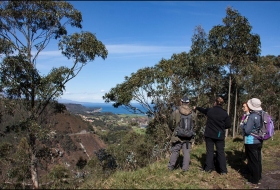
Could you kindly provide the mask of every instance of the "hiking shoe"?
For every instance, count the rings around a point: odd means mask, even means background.
[[[254,189],[258,189],[259,187],[259,185],[258,187],[259,183],[255,184],[256,183],[246,182],[245,184],[250,186],[250,187]]]
[[[173,171],[175,169],[173,168],[168,168],[168,170]]]
[[[220,175],[227,175],[227,172],[221,172]]]

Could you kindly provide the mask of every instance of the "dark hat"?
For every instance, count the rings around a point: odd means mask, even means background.
[[[181,100],[181,102],[188,103],[189,103],[189,101],[188,97],[184,96]]]

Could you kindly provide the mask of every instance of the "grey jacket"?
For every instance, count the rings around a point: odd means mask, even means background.
[[[242,127],[244,136],[244,143],[247,144],[257,144],[262,142],[253,136],[251,135],[250,135],[252,131],[260,127],[261,125],[261,111],[257,112],[253,111],[251,111],[247,121]]]

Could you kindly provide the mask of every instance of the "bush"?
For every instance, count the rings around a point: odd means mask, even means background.
[[[79,169],[83,169],[86,165],[87,163],[87,159],[83,159],[83,157],[80,157],[76,164],[76,165]]]
[[[124,170],[134,170],[138,168],[141,168],[149,164],[151,160],[151,155],[153,147],[153,143],[149,140],[147,139],[145,135],[138,134],[132,131],[132,132],[127,133],[122,139],[121,143],[117,145],[113,144],[108,147],[108,152],[109,152],[116,157],[118,168]]]
[[[112,154],[107,153],[106,149],[99,149],[99,150],[95,152],[95,154],[97,157],[101,166],[102,166],[103,170],[108,170],[106,169],[113,170],[117,168],[117,166],[114,156],[110,155]]]
[[[64,178],[69,178],[70,176],[70,172],[65,166],[61,165],[58,165],[54,166],[52,170],[51,170],[49,174],[49,178],[53,180],[62,180]]]

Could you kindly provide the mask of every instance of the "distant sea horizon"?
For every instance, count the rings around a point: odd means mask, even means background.
[[[110,112],[116,114],[135,114],[127,110],[121,106],[117,108],[113,107],[113,104],[111,103],[95,103],[83,102],[79,102],[81,103],[77,103],[89,108],[102,108],[101,113],[108,112]],[[140,104],[136,103],[132,103],[132,105],[139,109],[143,109]],[[142,115],[144,114],[139,114]]]
[[[127,110],[121,106],[117,108],[113,107],[113,103],[97,102],[81,102],[65,99],[59,99],[58,102],[60,103],[64,103],[79,104],[85,107],[90,108],[102,108],[101,113],[108,112],[110,112],[116,114],[135,114]],[[142,106],[138,103],[131,103],[131,105],[132,105],[139,109],[143,110]],[[145,115],[143,114],[138,114],[141,115]]]

